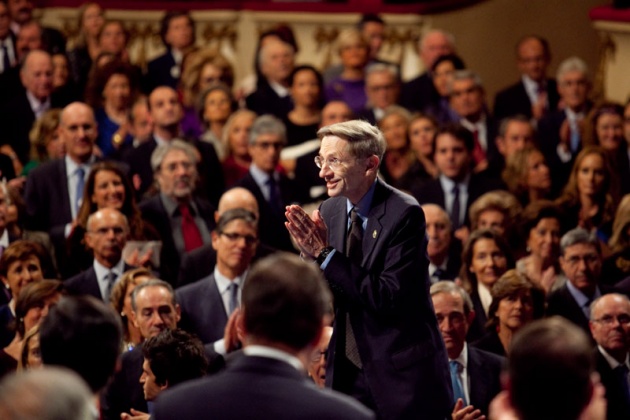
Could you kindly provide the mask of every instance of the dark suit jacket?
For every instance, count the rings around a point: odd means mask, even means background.
[[[472,323],[469,328],[467,336],[467,341],[472,342],[479,339],[485,335],[487,331],[485,325],[487,323],[488,319],[484,310],[476,287],[475,286],[470,294],[470,296],[473,304],[473,308],[475,312],[475,317]]]
[[[489,331],[479,339],[475,341],[471,344],[474,348],[480,349],[495,355],[504,357],[506,356],[506,352],[500,339],[497,332],[493,330],[494,331]]]
[[[469,403],[476,408],[481,410],[482,414],[488,416],[488,408],[491,401],[502,389],[500,378],[505,358],[470,346],[468,346],[468,362],[467,371],[470,383],[470,387],[469,391],[470,399]]]
[[[260,188],[249,171],[247,175],[236,183],[234,187],[242,187],[250,191],[255,197],[258,203],[259,209],[259,237],[261,241],[276,249],[291,252],[296,252],[291,242],[289,234],[284,225],[285,220],[285,216],[274,211],[265,198]],[[281,176],[278,184],[282,197],[283,205],[288,205],[294,203],[299,203],[303,201],[297,195],[296,187],[293,181],[285,176]]]
[[[213,377],[193,381],[161,394],[156,403],[154,414],[155,420],[182,419],[245,419],[264,418],[281,420],[286,419],[310,419],[314,420],[329,419],[374,419],[373,413],[355,401],[345,396],[325,390],[320,390],[302,374],[288,364],[279,360],[254,356],[243,356],[230,363],[224,372]]]
[[[494,103],[494,114],[498,121],[506,117],[518,114],[522,114],[529,118],[532,117],[531,103],[522,80],[514,84],[497,93]],[[547,79],[547,89],[549,112],[557,111],[558,103],[560,99],[558,94],[556,81],[552,79]]]
[[[204,344],[212,343],[224,337],[225,328],[228,318],[220,293],[217,287],[214,275],[211,275],[184,287],[177,289],[176,293],[176,297],[181,309],[181,316],[180,327],[198,336]]]
[[[101,293],[101,292],[93,265],[90,268],[66,280],[64,284],[69,294],[74,295],[89,295],[94,297],[107,303],[110,303],[105,300]],[[123,272],[121,275],[128,270],[135,268],[135,267],[124,264]]]
[[[412,111],[422,111],[430,107],[434,104],[438,102],[440,98],[433,84],[432,79],[428,72],[424,72],[419,76],[403,84],[399,103],[404,107]]]
[[[199,196],[208,199],[212,204],[216,206],[224,190],[224,181],[222,169],[214,148],[211,144],[196,140],[189,141],[200,152],[201,160],[197,166],[198,173],[200,177],[200,182],[196,190]],[[128,149],[121,159],[129,165],[131,175],[139,175],[141,182],[140,188],[137,192],[138,199],[141,199],[153,184],[154,180],[154,176],[150,161],[152,154],[157,147],[157,141],[153,138],[135,148]]]
[[[158,86],[168,86],[176,90],[178,86],[179,77],[173,77],[171,70],[176,64],[172,54],[171,54],[170,50],[158,57],[148,63],[147,71],[145,77],[145,91],[149,93]]]
[[[142,365],[144,361],[141,344],[121,356],[121,369],[115,373],[113,379],[103,392],[101,398],[101,411],[103,420],[120,420],[120,413],[124,412],[129,413],[131,408],[144,412],[148,412],[147,404],[144,397],[143,386],[138,382],[142,373]]]
[[[292,110],[293,106],[292,101],[289,95],[285,97],[280,97],[271,87],[266,80],[260,80],[257,89],[246,98],[246,104],[247,108],[255,112],[259,115],[267,114],[271,114],[281,119],[285,118],[288,113]]]
[[[180,263],[180,257],[175,244],[172,234],[170,218],[165,209],[159,194],[142,202],[139,206],[143,219],[148,222],[156,228],[162,240],[162,248],[160,254],[160,278],[168,282],[172,285],[176,284]],[[209,232],[215,228],[214,213],[214,208],[207,202],[203,200],[195,198],[194,201],[199,212],[199,216],[203,219]]]
[[[345,322],[336,322],[349,315],[368,385],[380,418],[417,418],[420,412],[424,418],[438,419],[450,416],[453,400],[447,357],[428,292],[429,287],[424,214],[412,197],[392,188],[379,180],[376,185],[363,240],[363,261],[359,266],[344,255],[348,218],[346,197],[333,197],[321,204],[320,212],[328,228],[328,242],[335,250],[323,273],[334,294],[336,309],[335,325],[329,348],[329,356],[326,377],[327,385],[336,386],[335,376],[337,359],[336,354],[343,355],[343,338],[345,334]]]
[[[597,373],[599,373],[601,382],[606,389],[607,411],[607,420],[626,420],[630,418],[630,402],[624,397],[619,378],[599,350],[595,351]]]
[[[178,288],[198,281],[212,274],[216,263],[216,251],[212,248],[212,244],[207,244],[184,255],[181,262],[177,285]],[[253,261],[263,258],[277,251],[277,250],[262,243],[259,243]]]
[[[506,189],[501,180],[489,178],[482,173],[478,174],[471,174],[468,186],[468,199],[466,205],[466,214],[464,220],[464,224],[468,224],[469,220],[468,213],[468,209],[473,202],[482,195],[490,191],[501,189]],[[428,181],[412,192],[413,196],[417,199],[420,204],[426,204],[430,203],[438,205],[445,209],[445,193],[442,188],[439,178]]]

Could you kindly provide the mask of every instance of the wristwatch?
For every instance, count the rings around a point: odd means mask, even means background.
[[[321,266],[324,262],[328,256],[334,249],[331,245],[322,249],[316,259],[317,264]]]

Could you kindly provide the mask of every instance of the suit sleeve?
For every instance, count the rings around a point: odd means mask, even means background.
[[[426,261],[425,223],[422,211],[419,206],[410,206],[396,219],[400,221],[393,226],[384,242],[372,252],[379,253],[369,270],[352,262],[341,252],[335,252],[325,270],[324,274],[329,283],[332,290],[337,296],[341,295],[349,304],[361,306],[376,311],[394,311],[401,306],[401,301],[409,299],[409,293],[419,293],[419,285],[423,285],[426,280],[428,263]],[[380,234],[388,234],[383,230]]]

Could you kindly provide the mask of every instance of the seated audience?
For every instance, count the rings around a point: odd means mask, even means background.
[[[223,172],[225,180],[225,184],[227,188],[231,188],[234,184],[248,173],[251,162],[251,156],[249,153],[249,137],[251,128],[256,118],[256,113],[243,109],[234,112],[226,122],[222,136],[223,146],[226,152],[226,156],[222,163]]]
[[[606,284],[613,285],[630,276],[630,195],[626,195],[621,201],[618,207],[613,224],[613,232],[610,240],[608,244],[610,249],[611,254],[603,260],[601,281]]]
[[[382,63],[375,63],[367,66],[365,72],[365,89],[367,100],[365,108],[359,111],[357,115],[359,119],[363,119],[373,124],[379,123],[388,108],[397,104],[400,94],[400,78],[398,69],[395,66]]]
[[[65,144],[61,139],[58,132],[61,110],[56,108],[47,111],[35,122],[29,134],[29,139],[31,144],[30,153],[30,159],[24,166],[21,175],[27,176],[34,168],[43,163],[53,160],[65,157]],[[7,170],[3,170],[3,175]]]
[[[439,172],[433,160],[433,152],[435,136],[438,130],[438,123],[432,116],[417,113],[412,115],[408,127],[408,131],[410,146],[420,164],[420,169],[423,178],[436,178]]]
[[[514,115],[516,116],[507,117],[502,120],[499,125],[499,130],[495,141],[498,152],[494,157],[489,160],[486,173],[491,176],[501,177],[502,174],[506,167],[506,162],[517,152],[533,144],[535,139],[535,131],[530,120],[526,117],[522,115]]]
[[[88,75],[93,62],[100,51],[98,37],[102,27],[105,22],[103,8],[96,2],[89,1],[82,4],[78,9],[77,22],[77,26],[79,33],[75,40],[74,48],[67,53],[70,65],[71,75],[79,93],[83,93],[87,82]]]
[[[507,160],[506,166],[502,173],[502,177],[510,192],[517,197],[522,206],[526,206],[537,201],[551,198],[552,192],[552,180],[550,170],[546,163],[544,155],[536,148],[532,145],[527,145],[523,149],[516,151]]]
[[[133,309],[131,305],[131,295],[136,286],[145,282],[154,277],[153,274],[147,268],[137,268],[126,271],[122,276],[120,280],[114,286],[110,295],[110,303],[121,318],[123,330],[123,352],[131,350],[144,340],[139,329],[134,323],[132,315]]]
[[[515,243],[516,235],[516,228],[523,209],[517,200],[515,196],[505,191],[496,190],[484,194],[474,201],[470,207],[469,212],[470,226],[472,231],[479,229],[490,229],[502,236],[511,244]]]
[[[464,70],[466,66],[460,57],[454,54],[440,55],[433,64],[430,70],[434,90],[437,94],[430,103],[427,104],[424,110],[427,114],[432,116],[441,124],[445,124],[451,122],[458,122],[460,117],[450,106],[449,101],[449,87],[453,75],[455,71]]]
[[[231,92],[226,85],[217,83],[212,85],[206,89],[199,95],[198,106],[200,119],[204,122],[206,130],[199,138],[201,140],[211,144],[215,149],[218,159],[222,162],[226,157],[226,151],[222,139],[224,130],[227,122],[233,110],[234,100]]]
[[[321,121],[321,111],[323,104],[323,80],[321,74],[313,67],[309,65],[302,65],[294,68],[289,76],[288,81],[289,93],[292,99],[293,107],[282,119],[287,131],[287,146],[298,145],[307,141],[315,138]]]
[[[440,206],[433,204],[425,204],[421,206],[425,214],[427,245],[427,256],[429,260],[429,276],[432,284],[442,280],[456,280],[461,266],[461,248],[458,242],[453,240],[453,235],[451,222],[448,214]]]

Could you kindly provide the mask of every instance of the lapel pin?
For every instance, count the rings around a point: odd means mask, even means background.
[[[375,229],[372,234],[372,236],[375,240],[377,236],[377,232]]]

